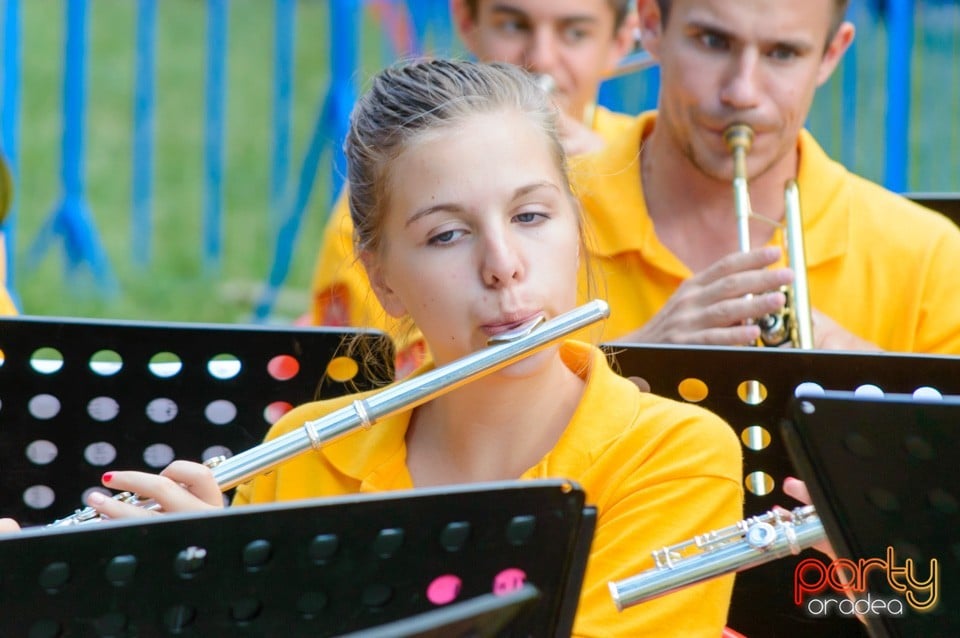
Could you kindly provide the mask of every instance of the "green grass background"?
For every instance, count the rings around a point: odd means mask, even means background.
[[[60,203],[60,156],[63,25],[63,0],[31,0],[23,3],[22,91],[17,231],[16,285],[26,314],[183,321],[234,322],[249,320],[255,299],[269,269],[274,239],[269,208],[273,55],[273,2],[266,0],[231,0],[230,7],[223,197],[223,254],[218,272],[204,272],[202,258],[204,72],[207,4],[199,0],[164,0],[158,2],[157,59],[152,260],[147,268],[136,267],[130,253],[132,100],[136,3],[131,0],[91,0],[85,176],[87,201],[120,287],[113,297],[96,290],[90,275],[67,279],[60,246],[54,246],[37,266],[27,267],[24,257],[41,224]],[[916,40],[922,61],[915,65],[909,179],[913,190],[960,190],[960,161],[958,157],[960,97],[960,12],[956,8],[941,15],[918,14]],[[328,82],[329,52],[326,0],[301,0],[297,9],[290,173],[295,176]],[[855,170],[873,179],[883,180],[883,50],[886,38],[881,25],[864,24],[860,27],[857,72],[861,93],[857,118]],[[325,163],[301,230],[286,286],[276,305],[272,321],[287,322],[307,310],[309,283],[330,190]],[[839,77],[821,90],[809,124],[829,152],[839,159]],[[389,58],[383,35],[368,14],[363,21],[365,36],[358,85]]]
[[[206,3],[198,0],[164,0],[158,3],[152,261],[146,269],[135,266],[131,253],[132,104],[136,3],[131,0],[92,0],[89,11],[88,89],[85,167],[86,199],[119,284],[118,293],[109,297],[96,289],[89,271],[68,281],[60,245],[54,245],[36,267],[29,268],[24,257],[41,224],[61,202],[60,165],[63,23],[62,0],[32,0],[23,3],[22,90],[16,284],[24,313],[35,314],[192,321],[242,321],[248,319],[257,290],[266,277],[272,256],[273,236],[270,207],[274,3],[267,0],[230,0],[229,16],[224,180],[222,261],[218,272],[205,272],[202,256]],[[328,82],[329,51],[326,1],[302,1],[297,7],[290,169],[295,176]],[[302,228],[286,291],[277,304],[278,320],[290,319],[306,309],[309,278],[329,194],[328,170],[322,170]],[[374,49],[364,54],[365,66],[375,69],[380,52]],[[358,70],[358,82],[367,74]]]

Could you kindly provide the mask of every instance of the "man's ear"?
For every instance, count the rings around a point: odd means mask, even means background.
[[[381,259],[374,252],[363,249],[360,253],[360,259],[366,271],[374,293],[387,314],[395,318],[400,318],[407,314],[405,306],[387,282],[381,264]]]
[[[660,41],[663,30],[662,15],[657,0],[637,0],[637,16],[642,47],[655,59],[659,60]]]
[[[450,12],[459,37],[469,51],[475,55],[478,49],[477,40],[477,23],[467,3],[467,0],[450,0]]]
[[[622,58],[633,51],[637,46],[639,34],[639,19],[637,13],[633,10],[629,10],[622,23],[614,35],[614,40],[611,47],[608,62],[608,68],[612,70],[616,68]]]
[[[855,36],[855,28],[852,23],[845,21],[839,27],[827,47],[821,60],[817,75],[817,86],[824,84],[830,77],[845,53],[852,43]]]

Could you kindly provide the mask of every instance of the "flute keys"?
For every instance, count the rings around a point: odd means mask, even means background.
[[[749,545],[756,549],[764,549],[771,546],[777,540],[777,532],[775,527],[769,523],[765,522],[761,522],[753,525],[746,531],[746,540]]]

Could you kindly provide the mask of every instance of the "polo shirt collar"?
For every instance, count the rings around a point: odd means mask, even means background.
[[[321,448],[321,453],[339,472],[360,482],[360,492],[373,492],[412,487],[412,480],[406,465],[405,435],[409,425],[410,411],[405,411],[378,421],[368,429],[360,428]]]

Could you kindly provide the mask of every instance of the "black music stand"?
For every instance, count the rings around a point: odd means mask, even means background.
[[[386,373],[392,373],[392,345],[383,333],[348,329],[275,327],[18,317],[0,319],[0,512],[28,524],[48,523],[81,507],[84,492],[100,485],[100,477],[107,469],[136,469],[157,472],[174,458],[202,461],[211,456],[242,451],[260,443],[270,424],[293,405],[372,387],[372,371],[340,355],[345,339],[365,341],[373,352],[384,347]]]
[[[68,635],[129,636],[224,636],[228,635],[331,636],[361,631],[420,616],[420,630],[442,632],[431,612],[449,604],[475,601],[474,616],[481,624],[485,612],[520,611],[497,636],[569,636],[596,516],[579,486],[560,480],[500,482],[232,508],[210,515],[164,515],[140,521],[119,521],[66,528],[36,528],[0,537],[0,635],[41,637]],[[537,590],[536,600],[531,602],[529,589],[491,607],[486,593],[513,593],[525,582]],[[458,609],[448,619],[455,628],[465,615]]]
[[[954,455],[960,443],[960,397],[947,397],[937,401],[917,400],[910,396],[895,395],[880,399],[855,398],[851,393],[835,393],[797,399],[782,426],[787,445],[801,477],[805,482],[837,555],[852,559],[888,559],[888,547],[894,550],[894,564],[903,568],[906,559],[912,560],[919,580],[931,577],[931,558],[938,562],[939,580],[936,591],[940,600],[927,611],[917,611],[887,582],[886,571],[874,570],[866,579],[871,599],[895,597],[903,611],[895,615],[882,608],[864,616],[872,637],[960,636],[960,549],[956,531],[960,526],[960,485]],[[917,592],[916,602],[923,608],[933,594]],[[815,582],[818,571],[809,580]]]
[[[348,634],[341,638],[492,638],[504,631],[523,609],[539,599],[539,591],[531,585],[525,584],[518,590],[503,594],[487,594],[473,598],[461,603],[455,603],[405,619]]]
[[[778,505],[791,508],[800,504],[782,493],[783,478],[796,473],[780,434],[779,425],[796,390],[811,384],[826,390],[857,391],[863,393],[922,393],[933,387],[944,395],[960,394],[960,358],[947,356],[791,350],[787,349],[645,345],[612,343],[604,346],[625,376],[641,376],[651,385],[651,391],[669,398],[695,403],[715,412],[729,423],[742,442],[745,483],[745,514],[758,516]],[[737,574],[727,625],[751,638],[759,637],[854,636],[867,634],[861,623],[856,620],[811,618],[794,605],[791,588],[795,565],[804,558],[821,556],[812,549],[795,557],[778,560]],[[751,403],[743,390],[749,380],[760,383],[762,401]]]

